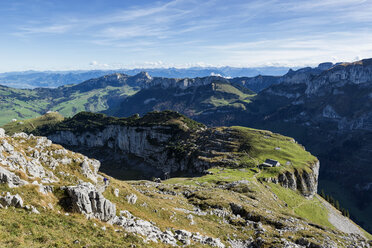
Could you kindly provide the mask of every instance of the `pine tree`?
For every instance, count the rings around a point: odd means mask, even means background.
[[[350,215],[348,210],[346,210],[346,217],[350,218]]]
[[[340,205],[338,199],[337,201],[336,199],[335,204],[336,209],[340,210]]]
[[[330,201],[329,201],[334,207],[335,205],[335,201],[333,197],[331,196],[329,197]]]
[[[330,196],[328,195],[327,194],[325,198],[326,200],[326,201],[330,203]]]
[[[326,197],[324,190],[322,188],[320,195],[324,200]]]
[[[341,211],[343,216],[346,216],[346,211],[343,207]]]

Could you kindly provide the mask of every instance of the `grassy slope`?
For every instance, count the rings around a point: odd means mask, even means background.
[[[214,91],[218,93],[210,96],[206,99],[201,102],[201,103],[214,105],[214,107],[229,106],[229,105],[234,106],[237,108],[241,107],[241,108],[245,109],[244,104],[238,102],[243,101],[241,102],[249,103],[251,98],[256,94],[253,92],[249,92],[247,91],[229,84],[215,83],[215,86]],[[230,95],[227,98],[226,95]]]
[[[241,165],[256,166],[262,163],[267,159],[273,159],[280,162],[281,166],[277,167],[264,169],[260,175],[264,177],[278,174],[284,170],[303,169],[308,170],[310,165],[316,162],[317,158],[313,156],[308,152],[292,138],[267,131],[243,127],[232,127],[233,130],[237,132],[237,134],[240,138],[240,146],[244,147],[248,147],[248,151],[246,155],[242,157],[240,161]],[[289,166],[286,162],[290,162]]]
[[[186,89],[179,89],[175,88],[165,89],[158,87],[154,87],[142,90],[133,96],[128,98],[119,106],[117,108],[109,109],[106,113],[117,116],[128,116],[137,113],[143,114],[151,111],[172,110],[191,116],[201,115],[209,112],[222,111],[229,111],[244,110],[252,97],[254,97],[255,93],[245,88],[235,85],[218,82],[211,84],[194,87],[190,87]]]
[[[286,189],[276,184],[270,183],[261,183],[255,178],[255,173],[247,169],[243,170],[233,169],[214,168],[209,170],[215,174],[196,178],[173,178],[166,181],[166,183],[173,184],[196,185],[211,186],[215,184],[219,185],[242,180],[247,180],[250,182],[248,191],[255,192],[251,194],[258,198],[265,198],[263,206],[270,208],[277,208],[276,204],[268,200],[273,192],[278,197],[281,202],[285,202],[289,207],[280,210],[283,214],[287,214],[303,218],[313,223],[332,229],[334,228],[328,220],[328,215],[327,211],[316,198],[311,199],[307,199],[297,192],[289,189]],[[269,186],[270,191],[265,186],[265,185]]]
[[[90,111],[97,112],[105,110],[109,107],[107,102],[109,98],[116,97],[122,97],[135,94],[139,90],[126,85],[125,85],[121,87],[108,86],[104,88],[95,89],[85,92],[81,92],[78,90],[74,90],[68,91],[71,86],[67,86],[47,91],[47,93],[37,89],[33,90],[21,89],[16,89],[0,86],[0,125],[4,125],[14,119],[24,120],[25,119],[34,118],[50,110],[59,112],[66,117],[71,116],[81,111]]]
[[[21,121],[11,122],[3,126],[2,128],[4,128],[9,135],[11,135],[15,133],[22,132],[30,133],[31,132],[36,128],[43,125],[50,124],[55,124],[59,122],[64,120],[64,118],[61,114],[54,112],[53,112],[31,119],[23,120]]]
[[[26,119],[38,116],[43,110],[47,108],[48,103],[48,99],[39,99],[35,91],[30,90],[16,89],[0,86],[0,109],[1,113],[0,118],[0,125],[4,124],[14,119]]]

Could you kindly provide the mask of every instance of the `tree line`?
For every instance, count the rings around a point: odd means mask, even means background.
[[[348,210],[340,206],[340,204],[338,200],[334,199],[332,195],[326,194],[325,193],[323,189],[322,189],[320,193],[320,196],[332,205],[337,209],[346,217],[350,218],[350,214]]]

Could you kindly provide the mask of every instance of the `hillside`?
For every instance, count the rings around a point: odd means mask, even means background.
[[[0,119],[0,125],[4,125],[13,119],[20,120],[35,118],[49,111],[56,111],[66,117],[71,116],[81,111],[92,111],[97,112],[105,110],[111,106],[115,106],[116,102],[138,91],[139,87],[126,85],[128,84],[119,80],[119,76],[115,74],[114,75],[102,77],[99,82],[91,80],[81,84],[64,86],[54,89],[41,88],[31,89],[16,89],[3,86],[0,86],[0,110],[1,114]]]
[[[202,115],[212,115],[216,112],[227,112],[245,110],[247,105],[255,94],[254,92],[242,86],[219,81],[212,81],[211,84],[196,86],[191,86],[184,89],[175,87],[165,88],[157,86],[153,86],[149,88],[141,90],[136,94],[126,99],[119,105],[115,108],[108,109],[105,113],[120,117],[123,116],[129,116],[136,113],[143,114],[152,111],[160,111],[169,109],[180,112],[196,119]]]
[[[202,125],[174,112],[149,113],[141,118],[136,116],[118,119],[98,114],[83,113],[46,128],[37,128],[38,132],[46,129],[50,137],[61,143],[64,136],[57,135],[62,132],[78,135],[80,141],[92,150],[95,146],[106,150],[115,149],[119,154],[140,152],[145,160],[149,161],[162,150],[185,154],[187,158],[203,162],[190,164],[189,168],[198,171],[203,163],[203,174],[196,177],[174,177],[173,171],[182,171],[182,160],[177,161],[170,155],[163,165],[151,163],[152,167],[162,168],[171,162],[171,178],[163,181],[121,181],[118,177],[119,173],[102,174],[99,162],[63,148],[47,139],[23,133],[7,136],[0,130],[1,153],[0,170],[2,191],[8,193],[0,198],[1,227],[0,246],[39,247],[67,246],[71,247],[92,246],[119,247],[127,246],[146,247],[168,247],[185,245],[189,247],[344,247],[370,247],[365,238],[370,236],[326,203],[309,188],[302,188],[311,176],[316,181],[308,181],[315,188],[317,177],[317,160],[292,139],[270,132],[239,127],[207,129]],[[256,165],[268,156],[283,163],[280,167],[259,169]],[[305,182],[293,187],[293,182],[278,179],[282,175],[301,177]],[[109,185],[104,186],[103,177],[110,179]],[[136,139],[146,151],[140,151]],[[80,130],[84,124],[92,129]],[[175,136],[180,143],[171,144]],[[342,231],[340,224],[334,219],[343,220]]]
[[[7,131],[7,134],[12,135],[15,133],[26,132],[26,133],[30,133],[37,128],[44,125],[52,125],[60,122],[64,120],[64,117],[60,114],[56,112],[49,112],[44,115],[32,119],[28,119],[20,121],[19,120],[8,123],[2,127]]]
[[[107,111],[113,113],[122,110],[123,101],[129,96],[133,95],[143,89],[138,98],[151,94],[156,94],[156,87],[161,95],[169,89],[173,92],[179,92],[186,91],[186,94],[190,94],[194,89],[199,89],[198,95],[202,94],[202,90],[208,90],[213,82],[219,82],[225,84],[226,92],[228,94],[226,99],[220,93],[225,91],[221,86],[219,90],[212,92],[208,91],[208,96],[204,99],[206,107],[210,103],[213,105],[233,105],[233,107],[241,108],[244,103],[238,100],[245,100],[248,96],[253,94],[249,89],[251,80],[255,89],[260,90],[267,86],[267,82],[274,83],[278,81],[278,77],[273,81],[267,81],[261,83],[260,77],[254,78],[235,79],[233,83],[222,77],[214,76],[210,76],[202,78],[171,78],[151,77],[147,72],[142,72],[133,76],[129,76],[125,74],[116,73],[96,78],[90,79],[79,84],[74,84],[62,86],[55,88],[15,89],[0,85],[0,121],[0,125],[4,125],[14,119],[21,120],[37,117],[44,114],[49,111],[53,111],[58,112],[65,117],[69,117],[79,112],[84,111],[98,112]],[[126,106],[125,111],[135,113],[134,106]],[[174,106],[169,106],[165,103],[161,109]],[[148,106],[146,111],[151,111]],[[219,94],[213,97],[213,93]]]

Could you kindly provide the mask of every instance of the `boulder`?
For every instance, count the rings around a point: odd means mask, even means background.
[[[7,183],[9,187],[16,187],[25,185],[27,182],[21,179],[16,175],[12,172],[9,171],[2,167],[0,167],[0,183]]]
[[[116,215],[116,205],[111,202],[104,197],[91,183],[82,182],[79,185],[66,187],[66,192],[70,198],[71,210],[74,212],[83,213],[89,218],[96,218],[107,222],[113,220]]]
[[[150,222],[134,217],[130,214],[124,214],[128,217],[121,216],[114,219],[113,223],[116,225],[122,226],[127,232],[134,233],[141,235],[146,237],[146,241],[151,241],[157,243],[159,239],[161,242],[175,246],[177,245],[177,241],[174,237],[173,232],[169,231],[162,232],[158,227],[154,225]]]
[[[2,128],[0,128],[0,138],[4,138],[5,136],[5,130]]]
[[[4,150],[10,154],[12,154],[14,151],[14,147],[11,145],[5,140],[3,140],[2,145],[4,149]]]
[[[138,196],[137,198],[137,195],[136,195],[132,193],[132,194],[126,196],[126,198],[128,202],[128,203],[133,204],[135,204],[137,200]]]
[[[12,134],[14,135],[11,137],[15,138],[19,138],[28,139],[29,136],[25,133],[23,132],[19,133]]]
[[[100,167],[100,163],[98,160],[86,159],[82,162],[81,166],[83,175],[87,177],[87,178],[91,180],[95,183],[97,183],[97,174]]]
[[[23,207],[23,201],[21,197],[17,194],[15,195],[11,195],[8,191],[5,196],[1,196],[0,199],[0,204],[5,207],[14,206],[12,207],[21,208]]]
[[[46,174],[46,172],[44,168],[40,163],[38,160],[32,160],[26,164],[27,173],[33,177],[36,178],[43,178]]]

